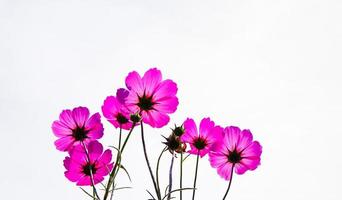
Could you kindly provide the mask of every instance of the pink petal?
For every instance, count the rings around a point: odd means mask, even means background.
[[[86,121],[89,117],[89,112],[88,108],[84,107],[76,107],[78,108],[74,108],[72,111],[73,118],[76,123],[79,127],[83,127],[84,126]]]
[[[102,162],[100,163],[106,164],[110,163],[112,158],[112,154],[111,150],[107,149],[98,160],[98,162]]]
[[[210,152],[209,155],[209,160],[212,167],[217,168],[223,165],[228,163],[228,159],[227,156],[221,153],[217,152]]]
[[[68,169],[71,161],[70,157],[65,157],[65,159],[63,161],[64,166],[67,170]]]
[[[142,113],[143,117],[143,122],[150,125],[151,127],[156,128],[160,128],[168,124],[168,123],[170,119],[168,115],[164,114],[154,110],[150,110],[152,111],[144,112]]]
[[[105,118],[110,119],[114,119],[115,115],[119,112],[119,103],[115,97],[113,96],[108,96],[105,100],[102,107],[102,111]]]
[[[52,129],[55,136],[60,137],[66,136],[68,135],[72,135],[72,130],[69,128],[64,124],[59,121],[54,121],[52,125]]]
[[[236,147],[238,143],[241,130],[237,127],[231,126],[224,128],[224,134],[225,134],[224,138],[224,142],[226,146],[227,146],[230,151],[233,151]]]
[[[178,98],[174,96],[174,97],[167,98],[157,102],[153,107],[157,110],[164,113],[174,113],[177,109],[179,102],[178,103]]]
[[[199,135],[203,137],[204,138],[206,138],[208,134],[209,134],[211,130],[214,126],[215,124],[214,122],[209,119],[211,118],[203,118],[200,123],[200,128]]]
[[[156,102],[163,101],[164,99],[168,99],[168,98],[176,96],[177,91],[178,89],[176,83],[171,80],[165,80],[161,82],[158,87],[155,91],[153,98]]]
[[[83,177],[79,179],[76,185],[79,186],[86,186],[91,185],[91,181],[90,176],[83,176]]]
[[[260,164],[260,157],[252,157],[250,158],[245,158],[240,161],[240,163],[246,166],[246,168],[247,166],[249,170],[255,170]]]
[[[242,151],[241,156],[244,157],[260,157],[260,156],[262,152],[262,147],[259,142],[255,141],[251,143],[247,148]]]
[[[60,115],[59,117],[59,121],[71,129],[74,129],[76,126],[76,124],[74,120],[72,115],[72,111],[70,110],[63,110]]]
[[[85,126],[87,130],[90,130],[87,135],[89,138],[94,139],[100,139],[103,135],[103,133],[104,129],[100,119],[101,117],[99,113],[96,113],[92,115],[86,123],[86,125]]]
[[[148,96],[154,95],[153,94],[155,90],[158,86],[162,79],[162,76],[160,70],[156,69],[157,68],[152,68],[145,72],[144,77],[143,75],[142,82],[145,90],[145,94]]]
[[[222,165],[218,168],[217,169],[218,174],[223,178],[226,180],[230,180],[231,176],[230,178],[232,167],[232,163],[228,162],[227,164]]]
[[[100,176],[105,176],[109,174],[113,168],[113,163],[110,164],[102,165],[101,164],[100,168],[97,169],[96,174]]]
[[[181,137],[182,142],[193,143],[194,137],[195,139],[198,135],[198,133],[197,129],[196,124],[193,119],[189,118],[188,118],[183,122],[185,131],[183,135]]]
[[[249,168],[249,167],[242,163],[236,163],[235,166],[235,171],[236,173],[242,175],[240,174],[244,174]]]
[[[237,147],[237,151],[239,152],[241,151],[250,145],[253,139],[252,133],[248,129],[247,131],[246,129],[242,131],[240,135],[239,141]]]
[[[126,78],[125,83],[126,81],[126,85],[129,90],[132,90],[137,94],[141,96],[143,95],[144,91],[143,84],[140,75],[135,71],[131,72],[130,72]]]
[[[116,93],[116,97],[117,99],[121,104],[125,104],[125,101],[129,94],[129,91],[123,88],[119,88]]]
[[[73,171],[67,171],[64,173],[66,178],[72,182],[75,182],[83,178],[84,176],[84,174],[75,172]]]
[[[96,161],[101,155],[103,151],[103,147],[99,142],[95,140],[96,141],[92,141],[88,144],[87,148],[88,152],[91,162]]]
[[[55,145],[58,150],[63,151],[67,151],[71,149],[73,145],[74,141],[73,137],[69,136],[64,137],[60,138],[54,142]]]

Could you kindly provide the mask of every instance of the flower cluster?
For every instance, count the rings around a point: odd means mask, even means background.
[[[135,127],[140,126],[141,138],[144,155],[149,174],[154,188],[154,194],[149,193],[153,199],[171,199],[175,191],[179,191],[179,199],[183,199],[183,191],[188,189],[192,190],[192,199],[195,199],[196,184],[199,164],[200,159],[208,155],[210,164],[224,180],[230,181],[223,199],[225,199],[230,188],[233,173],[242,174],[249,170],[255,170],[260,164],[262,148],[259,142],[253,140],[252,133],[246,129],[242,130],[234,126],[223,127],[217,124],[208,117],[201,120],[198,127],[192,118],[187,118],[182,124],[171,129],[171,134],[164,138],[164,147],[159,157],[155,174],[153,171],[148,156],[144,132],[144,123],[153,128],[161,128],[167,125],[170,120],[169,115],[175,112],[179,104],[177,94],[178,88],[175,82],[169,79],[163,80],[160,70],[153,68],[145,72],[143,76],[135,71],[129,73],[125,80],[126,88],[117,89],[116,94],[107,97],[104,101],[102,107],[102,114],[119,132],[117,140],[117,146],[111,146],[117,151],[115,161],[112,163],[112,153],[110,149],[104,150],[99,140],[104,135],[104,130],[99,112],[90,116],[88,108],[84,107],[63,110],[60,114],[58,119],[52,123],[52,130],[57,139],[55,143],[56,149],[69,154],[64,158],[65,178],[79,186],[91,186],[93,192],[88,192],[82,188],[85,193],[94,199],[103,200],[112,199],[114,190],[119,182],[116,178],[121,168],[128,172],[122,165],[124,150]],[[164,151],[169,151],[171,155],[171,161],[168,176],[169,181],[168,188],[168,193],[162,196],[161,187],[159,181],[159,164]],[[192,154],[196,159],[193,187],[183,187],[183,163]],[[179,154],[180,171],[179,188],[172,190],[173,184],[173,165]],[[97,187],[98,182],[104,187],[101,195]],[[128,134],[122,135],[123,131],[127,130]]]

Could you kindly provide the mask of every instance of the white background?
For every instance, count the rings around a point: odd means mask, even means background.
[[[187,117],[194,117],[198,122],[202,117],[209,116],[222,126],[235,125],[250,129],[263,146],[262,165],[256,170],[234,178],[228,199],[237,200],[286,200],[297,200],[314,199],[337,200],[342,199],[341,189],[342,169],[341,153],[342,85],[341,75],[342,31],[342,3],[338,0],[289,0],[285,1],[273,0],[217,0],[203,1],[195,0],[149,1],[108,0],[84,1],[56,1],[0,0],[0,192],[1,199],[42,199],[71,200],[88,198],[74,184],[67,181],[63,174],[64,168],[62,164],[65,154],[56,150],[53,144],[55,138],[50,128],[52,121],[56,120],[61,110],[81,105],[90,107],[91,112],[98,112],[106,96],[114,94],[116,88],[124,86],[124,79],[128,72],[135,70],[142,73],[149,68],[155,66],[161,69],[165,78],[170,78],[178,83],[180,104],[169,125],[182,122]],[[143,158],[139,131],[135,131],[128,144],[124,162],[132,177],[131,184],[124,175],[119,177],[122,186],[131,186],[135,189],[116,192],[119,199],[148,199],[145,189],[153,190]],[[206,156],[200,163],[197,200],[221,199],[228,184],[211,169]],[[146,132],[148,147],[153,164],[162,147],[160,134],[168,135],[169,127],[158,130],[147,128]],[[116,142],[117,131],[104,119],[105,137],[100,141],[107,146]],[[185,186],[191,186],[192,182],[195,158],[186,161]],[[163,158],[162,175],[166,181],[170,155]]]

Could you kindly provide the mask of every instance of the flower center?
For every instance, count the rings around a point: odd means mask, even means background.
[[[153,105],[155,104],[152,100],[152,96],[148,97],[144,94],[141,98],[139,95],[139,101],[137,105],[139,106],[141,110],[147,111],[153,109]]]
[[[120,113],[118,113],[116,117],[116,118],[119,123],[120,124],[124,124],[128,122],[128,120],[125,116]]]
[[[227,154],[228,161],[232,163],[236,163],[240,162],[242,158],[240,153],[236,151],[236,148],[233,152],[229,152],[228,156]]]
[[[88,176],[91,176],[91,174],[93,175],[95,174],[97,170],[95,166],[95,164],[93,164],[87,163],[87,164],[83,166],[83,173]]]
[[[73,131],[72,129],[73,134],[72,135],[75,139],[77,141],[82,141],[87,138],[87,133],[88,135],[89,130],[87,130],[83,127],[79,127],[77,126]]]
[[[194,143],[194,146],[199,150],[201,150],[205,148],[207,144],[205,140],[204,139],[199,137],[199,138],[196,139]]]

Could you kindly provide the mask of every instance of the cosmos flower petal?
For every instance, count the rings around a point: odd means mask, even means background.
[[[152,127],[156,128],[160,128],[164,126],[168,123],[170,119],[169,116],[163,113],[153,110],[143,115],[143,122],[150,125]]]
[[[251,130],[244,129],[246,130],[242,130],[241,135],[239,139],[238,145],[237,146],[237,150],[240,151],[241,151],[250,145],[253,140],[253,137],[251,132],[249,131]]]
[[[152,68],[145,72],[144,77],[143,75],[142,82],[145,90],[145,94],[148,96],[152,96],[153,95],[155,90],[158,86],[162,79],[162,75],[160,71],[161,70],[155,69],[157,68]]]
[[[112,158],[112,154],[110,150],[108,150],[110,149],[106,150],[98,160],[100,162],[104,164],[107,164],[111,162]]]
[[[78,180],[76,185],[79,186],[86,186],[91,185],[91,181],[90,176],[84,176]]]
[[[195,121],[193,119],[189,118],[187,118],[184,122],[184,128],[185,132],[184,133],[181,137],[181,140],[184,142],[188,143],[192,143],[194,138],[196,138],[198,135],[197,127]]]
[[[103,147],[99,142],[95,140],[95,141],[90,142],[87,147],[88,149],[87,148],[89,155],[91,161],[95,161],[99,158],[103,151]]]
[[[211,118],[203,118],[200,123],[200,128],[199,135],[205,138],[208,136],[211,130],[215,125],[215,123],[214,122],[209,119]]]
[[[123,88],[119,88],[116,93],[117,100],[121,103],[119,104],[125,104],[126,98],[128,97],[129,93],[129,91]]]
[[[64,124],[59,121],[54,121],[52,125],[52,129],[55,136],[59,137],[63,137],[68,135],[72,135],[72,130]]]
[[[215,168],[216,168],[222,165],[227,163],[228,161],[227,156],[221,153],[217,152],[210,152],[209,155],[209,161],[211,166]]]
[[[76,124],[73,118],[72,111],[70,110],[63,110],[59,116],[59,120],[60,122],[65,124],[65,125],[71,129],[74,129],[76,126]]]
[[[243,150],[241,156],[244,157],[260,157],[260,156],[262,152],[262,147],[259,142],[255,141],[251,143],[248,147]]]
[[[89,131],[87,135],[90,138],[94,139],[98,139],[102,138],[104,129],[102,124],[101,121],[101,117],[99,113],[96,113],[92,115],[86,123],[85,127],[86,127],[87,131],[88,129]]]
[[[179,103],[178,98],[174,96],[174,97],[167,98],[162,100],[161,103],[159,103],[155,105],[154,106],[155,110],[157,110],[164,113],[174,113],[177,109],[177,107]]]
[[[232,167],[232,163],[228,163],[230,162],[226,163],[228,164],[222,165],[218,168],[217,169],[218,174],[223,178],[226,180],[230,180],[231,176],[230,178]]]
[[[171,80],[167,79],[167,80],[162,81],[159,85],[157,89],[156,89],[153,98],[154,96],[155,101],[162,101],[170,97],[176,96],[177,90],[178,92],[177,84]]]
[[[113,96],[108,96],[104,101],[102,108],[101,106],[102,110],[103,116],[108,119],[113,120],[115,118],[115,114],[118,112],[119,112],[118,102],[116,98]]]
[[[231,152],[232,151],[238,144],[239,139],[241,130],[237,127],[231,126],[224,128],[225,139],[224,140],[225,144]]]
[[[234,167],[235,169],[235,171],[236,173],[242,175],[240,174],[244,174],[248,169],[249,171],[249,169],[246,165],[241,162],[240,163],[236,163]]]
[[[130,72],[126,78],[125,83],[126,81],[126,87],[130,90],[131,90],[135,91],[138,95],[142,96],[144,92],[143,84],[140,75],[135,71],[131,72]]]
[[[84,126],[86,121],[89,117],[89,112],[88,108],[84,107],[77,107],[72,110],[72,114],[75,122],[79,127],[83,127]]]
[[[71,136],[64,136],[66,137],[62,137],[56,140],[54,143],[57,149],[61,151],[68,151],[73,145],[74,140],[73,139]]]
[[[64,173],[66,178],[72,182],[75,182],[83,178],[84,176],[84,174],[73,171],[67,171]]]

